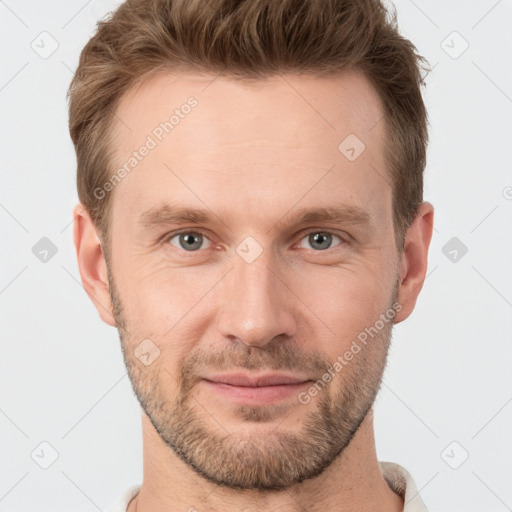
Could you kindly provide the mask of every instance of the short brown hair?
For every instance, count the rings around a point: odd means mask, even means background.
[[[98,199],[93,191],[105,183],[112,172],[110,138],[116,108],[123,93],[157,70],[185,70],[203,73],[228,73],[237,78],[260,79],[286,72],[318,76],[331,76],[349,68],[360,69],[377,91],[384,107],[386,135],[385,157],[393,190],[393,222],[398,251],[402,250],[407,229],[412,222],[423,199],[423,173],[426,163],[426,149],[428,140],[427,115],[419,86],[425,85],[419,69],[428,62],[417,53],[414,45],[398,33],[396,11],[389,13],[379,0],[127,0],[105,20],[99,22],[96,33],[83,48],[77,70],[69,88],[69,126],[77,157],[77,184],[79,199],[89,212],[108,249],[110,198]]]

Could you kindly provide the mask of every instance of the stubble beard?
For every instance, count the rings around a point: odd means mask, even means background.
[[[200,378],[199,368],[260,370],[265,369],[301,371],[308,370],[310,375],[322,376],[333,364],[318,355],[305,354],[287,343],[268,344],[263,348],[232,345],[232,350],[215,353],[198,351],[181,360],[175,401],[169,396],[168,387],[161,385],[160,373],[169,371],[157,364],[144,368],[134,354],[134,349],[140,341],[131,336],[115,284],[109,271],[110,292],[114,316],[119,332],[124,359],[134,392],[143,410],[164,443],[199,475],[212,483],[233,489],[251,489],[265,491],[284,489],[319,475],[339,457],[350,443],[372,406],[380,388],[386,364],[393,323],[389,322],[332,380],[309,404],[257,406],[237,405],[235,412],[243,422],[253,422],[261,433],[248,436],[222,427],[206,403],[199,403],[193,392]],[[296,408],[301,408],[303,423],[299,433],[286,430],[286,414],[296,413]],[[262,424],[272,420],[276,426],[261,429]],[[395,285],[390,306],[396,301],[397,289]]]

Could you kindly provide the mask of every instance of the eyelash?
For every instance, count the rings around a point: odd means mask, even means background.
[[[306,249],[319,253],[323,253],[340,248],[348,243],[346,239],[339,235],[333,232],[325,230],[317,229],[312,229],[299,233],[300,237],[299,241],[301,241],[308,236],[312,234],[327,234],[337,238],[341,241],[339,244],[333,247],[326,249],[322,250]],[[182,230],[170,233],[164,236],[161,243],[169,243],[174,238],[182,234],[200,234],[207,238],[211,243],[211,241],[206,233],[200,230]],[[185,253],[193,254],[196,253],[201,252],[202,249],[195,251],[187,251],[183,249],[173,246],[176,249],[178,249]]]

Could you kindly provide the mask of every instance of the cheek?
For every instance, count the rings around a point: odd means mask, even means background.
[[[318,272],[308,272],[308,277],[295,284],[294,291],[312,311],[317,332],[325,331],[330,339],[333,340],[330,348],[339,352],[351,343],[361,331],[372,325],[389,306],[391,291],[387,283],[377,276],[378,273],[346,268],[325,268]]]
[[[131,329],[139,335],[154,337],[156,341],[165,339],[166,343],[176,337],[176,333],[180,333],[178,337],[184,340],[183,331],[192,318],[189,314],[195,307],[208,308],[209,293],[222,276],[223,272],[217,271],[212,267],[207,268],[198,266],[173,268],[164,262],[155,264],[147,263],[143,257],[139,261],[125,262],[119,273],[120,286],[118,286],[125,311],[126,320]]]

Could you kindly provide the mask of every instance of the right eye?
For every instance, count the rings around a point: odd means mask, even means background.
[[[197,252],[197,250],[201,248],[202,243],[206,240],[209,242],[209,239],[203,234],[198,232],[192,231],[180,231],[182,232],[172,233],[165,238],[163,242],[168,242],[179,249],[182,249],[188,252]]]

